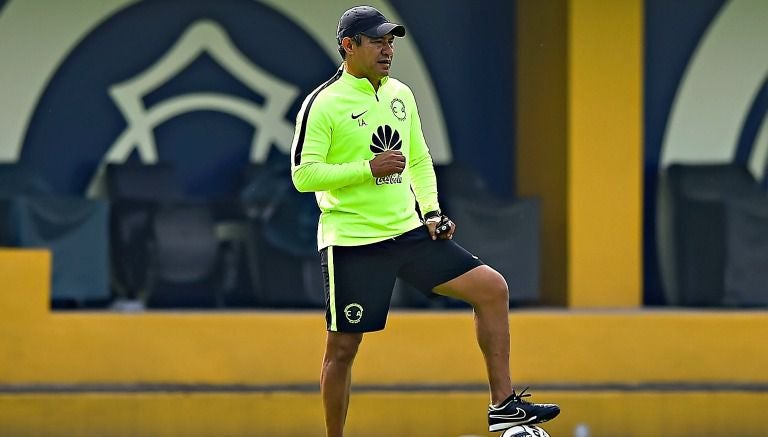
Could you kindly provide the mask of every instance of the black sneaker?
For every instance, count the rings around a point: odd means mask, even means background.
[[[510,396],[499,404],[499,406],[489,405],[488,413],[489,431],[501,431],[519,425],[528,425],[540,423],[548,421],[554,418],[559,414],[560,410],[559,406],[552,404],[536,404],[525,401],[521,398],[530,396],[530,394],[526,394],[527,388],[517,395],[514,390]]]

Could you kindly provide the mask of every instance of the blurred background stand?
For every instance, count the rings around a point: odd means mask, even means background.
[[[725,270],[728,263],[727,250],[729,235],[733,233],[737,239],[744,221],[734,221],[729,227],[727,211],[729,202],[745,198],[761,197],[762,188],[745,166],[733,163],[721,164],[672,164],[661,174],[658,197],[658,255],[667,305],[715,307],[723,305],[725,286]],[[732,244],[733,250],[740,251],[740,247]],[[734,218],[738,219],[738,213],[734,213]]]
[[[479,175],[460,163],[455,163],[436,167],[439,200],[443,212],[458,225],[454,240],[504,276],[510,292],[510,305],[516,306],[534,303],[538,300],[540,291],[540,201],[534,198],[505,198],[494,194]],[[397,281],[393,298],[393,306],[423,308],[466,308],[467,304],[456,300],[442,297],[430,299],[403,281]]]

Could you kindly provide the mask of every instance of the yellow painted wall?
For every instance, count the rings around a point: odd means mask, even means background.
[[[65,437],[79,436],[138,437],[323,437],[320,393],[117,393],[0,395],[0,428],[3,436],[24,437],[32,436]],[[633,392],[589,391],[582,392],[536,391],[536,399],[557,400],[563,410],[559,417],[543,426],[552,436],[573,436],[576,425],[587,424],[593,437],[656,437],[744,436],[759,437],[768,435],[768,422],[763,419],[768,403],[768,396],[758,393],[733,391],[719,392]],[[347,434],[351,436],[382,437],[425,437],[500,436],[486,431],[484,406],[488,400],[483,392],[453,392],[391,393],[357,392],[353,396],[347,421]]]
[[[316,384],[325,338],[323,312],[153,312],[134,314],[103,312],[52,312],[47,311],[48,286],[39,278],[48,278],[50,257],[45,251],[0,251],[0,265],[4,285],[0,300],[0,384],[164,383],[191,384]],[[715,382],[768,383],[768,348],[762,347],[768,335],[768,321],[763,312],[611,311],[518,311],[510,314],[513,379],[534,384],[571,383]],[[475,339],[472,313],[465,311],[451,312],[396,312],[391,314],[386,331],[366,335],[356,364],[353,381],[365,384],[484,384],[484,366]]]
[[[321,401],[316,390],[324,336],[323,312],[160,312],[129,314],[105,312],[52,312],[48,311],[50,258],[46,251],[0,250],[0,386],[0,434],[14,437],[91,435],[128,436],[322,436]],[[730,384],[768,384],[768,349],[763,346],[768,333],[768,320],[763,312],[725,311],[552,310],[511,312],[511,369],[515,383],[531,383],[537,400],[559,402],[564,413],[545,427],[554,435],[570,435],[576,424],[587,422],[595,436],[675,436],[724,435],[728,432],[755,436],[768,435],[768,423],[760,413],[768,407],[768,396],[759,391],[603,391],[587,388],[592,384],[617,384],[628,386],[647,383]],[[474,338],[472,313],[460,312],[394,312],[385,331],[367,335],[354,369],[353,387],[431,384],[482,385],[485,379],[482,361]],[[489,435],[484,428],[487,394],[483,390],[435,392],[382,392],[354,390],[348,422],[349,435],[383,436],[404,435],[434,436]],[[60,393],[40,386],[50,384],[74,387],[91,384],[136,386],[149,383],[250,385],[307,384],[311,391],[134,392]],[[561,383],[587,385],[582,392],[539,390],[537,386]],[[12,393],[7,387],[39,388],[40,392]],[[744,418],[738,421],[731,420],[734,409]],[[440,408],[423,408],[433,403]]]

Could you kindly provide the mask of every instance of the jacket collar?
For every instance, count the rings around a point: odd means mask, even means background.
[[[373,86],[370,81],[366,78],[358,78],[354,76],[347,72],[344,62],[340,67],[342,73],[341,80],[356,89],[370,95],[376,95],[376,91],[374,90]],[[381,83],[379,87],[379,92],[385,86],[389,79],[389,76],[385,76],[381,79]]]

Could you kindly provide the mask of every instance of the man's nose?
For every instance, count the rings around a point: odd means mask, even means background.
[[[394,49],[392,46],[388,45],[384,45],[383,50],[382,48],[382,53],[386,55],[391,55],[394,53]]]

